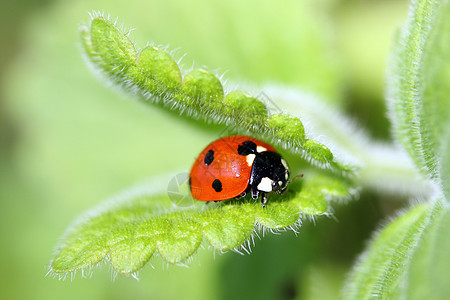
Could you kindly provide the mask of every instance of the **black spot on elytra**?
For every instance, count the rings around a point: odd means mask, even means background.
[[[216,179],[215,179],[212,184],[213,189],[217,192],[221,192],[222,190],[222,184],[220,180]]]
[[[206,154],[204,160],[205,165],[209,165],[213,162],[214,158],[214,152],[213,150],[209,150]]]
[[[239,145],[238,148],[238,154],[244,156],[246,156],[253,153],[257,153],[256,152],[257,147],[255,143],[251,141],[246,141]]]

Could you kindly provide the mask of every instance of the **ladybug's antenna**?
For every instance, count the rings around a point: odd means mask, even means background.
[[[291,179],[290,180],[289,179],[287,183],[289,184],[290,183],[296,179],[298,178],[302,178],[305,176],[303,174],[299,174],[297,175]]]

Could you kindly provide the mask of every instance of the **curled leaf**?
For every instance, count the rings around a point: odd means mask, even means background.
[[[286,113],[270,112],[264,102],[242,91],[232,91],[226,94],[220,80],[213,74],[203,69],[195,69],[183,77],[175,60],[164,50],[158,47],[149,46],[141,50],[136,50],[135,46],[125,34],[110,21],[99,14],[94,13],[89,25],[82,28],[81,33],[85,53],[94,68],[114,83],[139,96],[148,102],[161,104],[165,108],[177,111],[182,115],[230,126],[237,130],[269,139],[289,151],[293,152],[310,161],[317,162],[316,166],[345,175],[352,174],[353,167],[345,166],[337,161],[329,149],[325,154],[325,146],[315,147],[314,143],[306,141],[303,125],[300,119]]]
[[[295,142],[299,144],[304,142],[305,134],[303,125],[301,121],[297,118],[288,114],[282,113],[277,113],[279,114],[274,114],[270,116],[267,122],[267,125],[269,129],[276,138],[283,140],[292,137]]]
[[[137,66],[143,74],[144,82],[140,83],[153,94],[158,94],[164,89],[168,92],[174,92],[180,89],[182,81],[181,73],[178,66],[172,58],[165,52],[156,47],[149,46],[143,49],[139,54],[137,61]]]
[[[183,81],[183,90],[186,95],[180,95],[180,99],[186,98],[192,100],[185,103],[195,106],[208,108],[213,111],[215,107],[219,107],[222,102],[224,97],[224,93],[222,85],[218,78],[217,78],[211,73],[203,69],[197,69],[187,74]]]

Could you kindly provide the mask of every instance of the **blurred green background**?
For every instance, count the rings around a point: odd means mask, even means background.
[[[244,83],[278,82],[295,86],[322,96],[332,106],[339,107],[360,123],[374,139],[389,140],[389,124],[385,116],[383,90],[386,61],[395,30],[406,18],[408,1],[369,0],[271,1],[155,1],[71,1],[53,0],[33,1],[19,0],[3,2],[0,16],[0,226],[2,241],[0,252],[1,267],[0,294],[2,299],[122,299],[127,298],[178,299],[333,299],[338,293],[346,273],[380,220],[391,214],[400,202],[363,190],[359,201],[335,206],[335,219],[320,218],[316,224],[306,221],[298,237],[290,232],[258,239],[251,255],[242,256],[232,252],[220,256],[204,249],[199,251],[190,268],[166,265],[156,258],[140,274],[140,282],[128,277],[120,277],[113,281],[107,264],[94,271],[92,278],[61,281],[45,277],[52,252],[60,236],[75,217],[107,198],[139,182],[158,174],[177,171],[188,171],[197,153],[219,133],[220,127],[209,128],[177,117],[160,109],[131,101],[131,97],[108,87],[88,70],[80,52],[78,26],[88,20],[87,12],[98,9],[107,12],[126,26],[136,28],[132,35],[140,48],[148,41],[170,46],[176,58],[183,57],[184,70],[205,66],[233,82]]]

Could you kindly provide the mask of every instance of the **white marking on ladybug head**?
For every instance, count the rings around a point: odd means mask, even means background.
[[[278,185],[281,186],[282,186],[283,182],[282,181],[278,181]]]
[[[281,162],[286,170],[289,170],[289,168],[286,161],[282,158],[281,157]]]
[[[289,177],[289,173],[287,171],[285,174],[285,178],[287,181]]]
[[[257,146],[257,152],[260,153],[268,150],[266,149],[268,148],[266,148],[262,146]]]
[[[246,157],[247,165],[251,167],[253,164],[253,162],[256,156],[255,154],[248,154]]]
[[[272,186],[273,180],[267,177],[263,177],[257,187],[257,189],[263,192],[271,192],[272,190]]]

